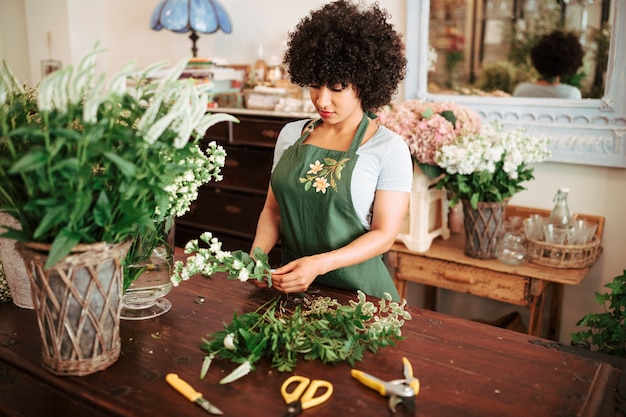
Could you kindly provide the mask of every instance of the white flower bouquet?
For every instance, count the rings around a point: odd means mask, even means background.
[[[520,184],[534,178],[531,164],[544,161],[551,156],[548,139],[528,134],[524,128],[520,127],[510,130],[504,130],[501,124],[496,121],[483,127],[480,133],[461,136],[453,143],[442,146],[436,153],[435,162],[445,170],[446,174],[437,184],[438,189],[445,188],[453,193],[451,204],[456,204],[460,199],[469,201],[474,209],[478,202],[501,202],[525,188]]]

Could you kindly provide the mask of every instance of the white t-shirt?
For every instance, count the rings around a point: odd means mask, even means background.
[[[352,199],[359,218],[364,226],[369,229],[371,214],[375,191],[380,190],[411,192],[413,173],[413,164],[408,146],[401,136],[383,126],[379,126],[378,130],[367,143],[359,147],[357,151],[358,158],[352,175],[351,188]],[[310,120],[300,120],[286,124],[278,136],[275,149],[272,171],[287,148],[293,144],[300,138],[303,128]]]
[[[575,99],[582,99],[581,91],[576,87],[566,84],[561,84],[543,85],[530,82],[522,82],[515,87],[513,94],[514,97],[529,97],[552,98]]]

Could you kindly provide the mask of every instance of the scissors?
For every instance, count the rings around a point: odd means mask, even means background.
[[[419,392],[420,388],[420,383],[418,379],[413,376],[413,369],[411,364],[407,358],[403,357],[403,372],[404,378],[389,381],[385,381],[364,372],[354,369],[351,370],[351,375],[364,385],[376,391],[381,395],[389,397],[389,407],[391,411],[395,413],[397,404],[403,404],[410,412],[414,412],[416,408],[415,399]]]
[[[284,381],[281,387],[281,393],[284,400],[287,405],[287,410],[283,417],[294,417],[306,409],[322,404],[330,398],[333,392],[333,386],[330,382],[323,380],[310,380],[308,377],[293,375]],[[292,391],[288,391],[289,386],[293,383],[298,383]],[[317,395],[319,389],[326,389],[321,395]]]

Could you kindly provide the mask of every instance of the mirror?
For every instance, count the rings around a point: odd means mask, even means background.
[[[601,98],[605,90],[604,81],[610,36],[609,20],[612,0],[553,0],[547,1],[523,0],[448,0],[430,2],[429,33],[429,54],[428,91],[434,94],[454,94],[509,97],[520,82],[535,82],[540,76],[531,61],[530,51],[542,36],[559,29],[572,33],[584,52],[584,59],[581,66],[576,68],[573,74],[568,74],[561,79],[563,83],[572,85],[581,92],[583,98]],[[559,59],[553,54],[549,54],[550,66]]]
[[[496,97],[449,94],[435,94],[428,91],[428,68],[430,5],[429,0],[407,1],[406,50],[408,63],[405,84],[405,99],[417,99],[435,101],[454,101],[475,109],[485,121],[499,119],[508,127],[523,125],[530,132],[547,136],[551,139],[553,155],[551,161],[558,162],[626,168],[626,104],[623,93],[626,88],[626,64],[624,60],[626,53],[626,1],[612,1],[609,24],[612,30],[606,70],[604,92],[600,98],[578,100]]]

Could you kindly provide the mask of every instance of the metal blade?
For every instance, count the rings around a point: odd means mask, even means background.
[[[415,397],[402,397],[401,401],[403,405],[410,413],[414,413],[416,410],[416,404]]]
[[[394,414],[396,411],[397,404],[402,404],[412,415],[416,409],[415,397],[400,397],[396,395],[391,395],[389,398],[389,408]]]
[[[194,401],[200,406],[200,407],[211,414],[219,415],[223,415],[223,412],[218,408],[214,406],[207,400],[202,397],[201,397]]]

